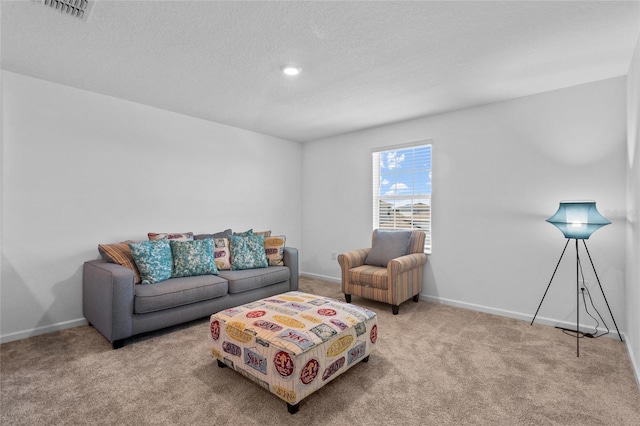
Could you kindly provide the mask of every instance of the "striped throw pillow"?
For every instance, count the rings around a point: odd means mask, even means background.
[[[108,244],[99,244],[98,247],[99,252],[104,259],[112,263],[116,263],[133,271],[134,275],[134,283],[138,285],[141,281],[141,277],[132,255],[129,244],[135,241],[127,240],[127,241],[118,243]]]

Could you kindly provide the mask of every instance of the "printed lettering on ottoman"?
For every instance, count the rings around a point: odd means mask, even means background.
[[[280,351],[275,354],[274,360],[274,365],[275,369],[279,375],[285,378],[291,376],[294,370],[294,363],[292,358],[290,354],[285,351]]]
[[[293,291],[221,311],[211,316],[210,325],[212,347],[211,354],[223,365],[229,366],[264,387],[289,404],[289,410],[295,410],[300,401],[359,362],[367,360],[376,347],[378,338],[377,318],[375,313],[365,308],[324,297]]]
[[[312,358],[306,364],[301,371],[300,376],[300,380],[303,385],[308,385],[317,377],[319,369],[319,362],[316,358]]]

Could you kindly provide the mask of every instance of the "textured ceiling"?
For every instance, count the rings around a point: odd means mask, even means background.
[[[302,142],[447,111],[518,97],[626,74],[640,29],[639,2],[543,1],[413,1],[319,2],[285,1],[233,2],[211,1],[96,1],[86,22],[57,13],[32,0],[1,1],[1,66],[6,70],[250,130]],[[298,78],[285,78],[280,72],[281,65],[293,62],[304,69]]]

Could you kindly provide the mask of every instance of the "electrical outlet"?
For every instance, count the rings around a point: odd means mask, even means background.
[[[589,281],[580,279],[579,282],[580,288],[582,292],[583,293],[588,292]]]

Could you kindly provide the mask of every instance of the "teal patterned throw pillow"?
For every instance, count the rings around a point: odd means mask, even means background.
[[[152,240],[129,244],[133,258],[140,273],[141,279],[141,284],[151,284],[163,281],[171,278],[172,268],[172,255],[169,240],[163,239],[161,240]]]
[[[243,236],[229,236],[230,243],[231,263],[232,270],[239,270],[269,267],[265,253],[264,244],[264,237],[261,235]]]
[[[219,273],[215,263],[214,252],[214,241],[210,238],[201,240],[185,241],[177,241],[171,240],[170,244],[173,260],[173,268],[172,277],[184,277],[209,274],[216,275]]]

